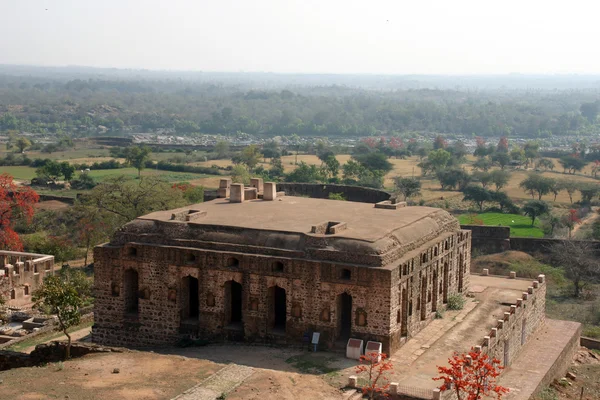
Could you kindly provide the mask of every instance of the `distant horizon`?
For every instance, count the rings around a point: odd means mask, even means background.
[[[179,73],[196,73],[219,74],[263,74],[286,75],[325,75],[348,76],[356,75],[363,76],[377,76],[408,77],[412,76],[421,77],[521,77],[565,77],[569,76],[592,77],[600,77],[600,72],[595,73],[573,72],[525,72],[479,73],[388,73],[366,72],[316,72],[261,70],[213,70],[191,69],[162,69],[142,67],[129,67],[99,66],[80,64],[36,64],[14,63],[0,63],[0,67],[52,68],[61,69],[72,68],[125,71],[154,72]]]

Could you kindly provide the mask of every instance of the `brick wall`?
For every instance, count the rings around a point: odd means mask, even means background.
[[[391,194],[385,191],[376,189],[356,186],[329,184],[295,183],[277,183],[277,191],[284,191],[287,195],[306,196],[313,198],[322,198],[327,199],[330,193],[342,194],[346,200],[350,201],[370,203],[376,203],[390,199]]]

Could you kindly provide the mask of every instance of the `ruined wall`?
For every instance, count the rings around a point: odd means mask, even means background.
[[[13,307],[26,307],[31,305],[32,301],[31,297],[33,293],[41,284],[44,278],[47,274],[52,274],[54,270],[54,257],[50,256],[28,253],[4,251],[0,251],[0,272],[4,273],[0,275],[0,293],[7,301],[7,305]]]
[[[533,281],[527,292],[524,292],[520,298],[515,299],[515,303],[506,309],[503,316],[478,345],[491,356],[501,360],[503,366],[509,366],[511,362],[515,359],[525,343],[527,343],[537,328],[545,321],[546,284],[545,275],[540,275],[537,280]]]
[[[385,191],[376,189],[356,186],[329,184],[295,183],[277,183],[277,191],[284,191],[286,195],[303,196],[307,196],[313,198],[320,198],[327,199],[330,193],[335,193],[342,194],[346,200],[355,202],[376,203],[389,199],[391,194]]]

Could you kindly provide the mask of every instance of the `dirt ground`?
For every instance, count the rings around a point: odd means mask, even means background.
[[[545,390],[539,395],[534,400],[600,400],[600,353],[582,347],[579,352],[575,354],[572,366],[567,371],[575,375],[575,379],[568,379],[556,380]]]
[[[59,201],[54,200],[50,200],[48,201],[41,201],[36,204],[35,205],[36,210],[42,210],[46,211],[49,210],[53,211],[66,209],[70,207],[70,205],[66,203]]]
[[[91,354],[81,358],[61,363],[53,363],[40,367],[15,369],[0,372],[0,398],[18,400],[50,399],[101,400],[105,399],[118,400],[141,399],[148,400],[169,399],[188,389],[220,369],[221,365],[205,360],[191,359],[179,356],[169,356],[146,352]],[[116,367],[120,373],[113,373]]]

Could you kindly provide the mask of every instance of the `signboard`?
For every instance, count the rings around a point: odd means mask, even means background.
[[[357,339],[349,339],[347,344],[346,355],[347,358],[354,359],[358,360],[362,354],[363,350],[363,340]]]
[[[319,343],[320,333],[318,332],[314,332],[312,336],[312,339],[311,344],[316,345]]]
[[[380,342],[368,341],[366,346],[365,349],[365,354],[372,353],[378,354],[377,355],[377,362],[381,362],[382,343]]]

